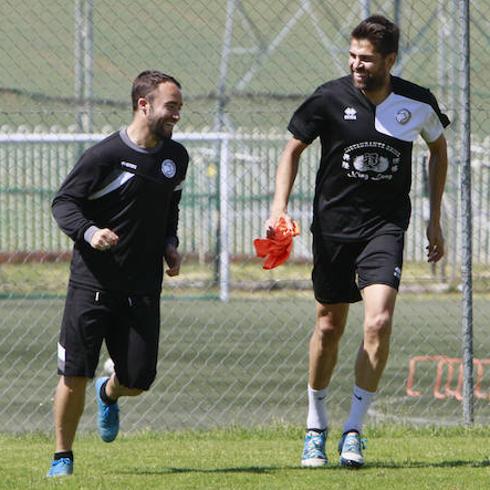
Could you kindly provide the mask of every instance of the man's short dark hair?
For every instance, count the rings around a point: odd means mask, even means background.
[[[352,39],[365,39],[369,40],[377,52],[386,55],[392,53],[398,54],[398,49],[400,32],[398,26],[383,16],[381,15],[374,15],[367,18],[354,28],[351,34]]]
[[[131,94],[133,111],[136,111],[137,107],[138,99],[146,97],[155,89],[157,88],[159,84],[168,82],[173,83],[178,87],[181,88],[181,84],[173,77],[169,75],[156,70],[147,70],[140,73],[136,78],[133,83]]]

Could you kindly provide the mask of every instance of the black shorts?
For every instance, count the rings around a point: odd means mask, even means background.
[[[92,291],[69,287],[66,300],[58,347],[58,373],[67,376],[81,376],[93,378],[98,364],[102,343],[104,339],[109,353],[114,363],[115,372],[120,383],[129,388],[148,390],[156,375],[160,326],[160,295],[130,297],[119,294]]]
[[[370,285],[377,284],[386,284],[398,290],[403,262],[404,232],[381,234],[368,240],[359,242],[340,242],[314,234],[313,239],[313,258],[314,264],[312,274],[314,292],[316,300],[322,304],[353,303],[362,300],[360,290]]]

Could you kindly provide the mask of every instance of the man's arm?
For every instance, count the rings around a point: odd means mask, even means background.
[[[427,231],[427,236],[429,243],[427,249],[428,262],[437,262],[444,256],[444,239],[440,223],[441,215],[441,206],[446,178],[448,162],[447,155],[447,143],[443,134],[438,139],[428,144],[430,154],[429,159],[429,184],[430,206],[430,216]]]
[[[74,242],[84,240],[97,250],[106,250],[117,244],[118,236],[112,231],[106,228],[100,230],[94,222],[86,218],[83,212],[83,204],[94,188],[102,171],[101,167],[93,157],[91,152],[86,152],[79,160],[62,184],[52,203],[52,213],[59,226]]]
[[[180,184],[173,193],[169,208],[169,213],[167,219],[167,226],[164,248],[164,254],[165,260],[168,266],[166,270],[167,275],[171,276],[175,276],[179,275],[182,258],[177,249],[179,242],[177,235],[179,216],[179,205],[182,194],[182,184]]]
[[[290,195],[297,173],[301,154],[306,149],[308,145],[293,137],[286,145],[278,165],[276,173],[275,188],[275,192],[272,205],[270,218],[266,222],[267,231],[271,230],[277,223],[280,218],[284,217],[289,226],[292,228],[292,221],[287,212],[287,207]]]
[[[96,225],[93,221],[87,219],[82,212],[83,204],[89,193],[89,189],[92,184],[94,176],[91,170],[90,160],[86,152],[80,159],[65,179],[55,196],[52,202],[52,213],[60,229],[74,241],[79,241],[84,239],[85,232],[90,228]]]

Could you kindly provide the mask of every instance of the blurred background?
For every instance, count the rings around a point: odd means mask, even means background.
[[[293,111],[320,83],[346,75],[350,32],[367,15],[379,12],[398,23],[402,31],[399,56],[393,73],[431,89],[452,122],[447,131],[450,165],[442,214],[448,254],[434,267],[425,262],[425,228],[428,217],[427,151],[421,139],[414,145],[411,225],[407,233],[404,271],[394,327],[392,353],[378,397],[370,412],[373,421],[453,425],[462,423],[462,255],[464,240],[461,194],[462,145],[471,134],[472,249],[473,271],[474,420],[478,423],[490,422],[490,342],[486,331],[490,318],[490,79],[490,5],[484,0],[470,1],[470,53],[462,48],[461,0],[357,0],[348,7],[339,0],[177,0],[55,0],[15,2],[4,0],[0,7],[0,383],[0,420],[4,431],[50,431],[52,398],[56,381],[56,344],[62,313],[72,244],[58,229],[50,213],[51,197],[84,150],[131,121],[130,88],[135,75],[148,68],[170,73],[182,83],[185,104],[175,138],[186,146],[192,156],[182,203],[179,234],[185,259],[180,277],[164,280],[159,374],[152,391],[140,399],[123,402],[123,430],[147,428],[165,430],[230,425],[303,424],[306,416],[307,344],[314,321],[314,303],[310,280],[311,238],[309,231],[315,176],[319,160],[319,142],[315,142],[303,156],[289,211],[302,227],[289,262],[274,271],[264,271],[253,250],[253,239],[263,235],[273,191],[275,168],[288,135],[286,128]],[[329,409],[341,424],[350,403],[354,358],[362,333],[362,304],[353,306],[329,397]],[[93,429],[95,406],[89,395],[82,430]],[[460,82],[468,63],[472,98],[466,99]],[[471,126],[461,118],[470,103]]]

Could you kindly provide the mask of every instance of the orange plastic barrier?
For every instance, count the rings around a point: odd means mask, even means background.
[[[413,397],[420,397],[422,393],[414,389],[416,369],[416,365],[422,363],[429,363],[435,366],[435,380],[433,388],[433,396],[437,399],[455,398],[460,401],[462,400],[463,374],[463,366],[461,358],[456,358],[440,355],[426,355],[410,357],[406,388],[407,395]],[[490,364],[490,359],[474,359],[473,362],[476,373],[474,392],[475,397],[479,399],[486,399],[490,400],[490,391],[486,392],[482,392],[481,385],[485,372],[485,366]],[[453,380],[456,370],[458,373],[456,387],[453,389]],[[443,379],[446,371],[446,380],[442,389]]]

